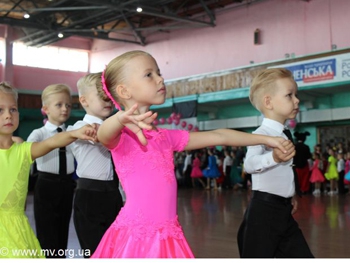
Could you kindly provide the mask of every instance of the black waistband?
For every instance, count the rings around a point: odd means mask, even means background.
[[[112,180],[113,181],[104,181],[92,179],[83,178],[79,178],[77,181],[77,190],[81,189],[95,191],[105,192],[118,190],[118,186],[116,182]]]
[[[252,194],[252,199],[256,199],[261,200],[272,203],[281,204],[291,204],[291,197],[287,198],[273,194],[268,193],[264,192],[257,191],[253,191]]]
[[[56,181],[72,181],[73,177],[73,174],[64,175],[48,173],[44,172],[38,171],[38,178],[39,178],[47,180]]]

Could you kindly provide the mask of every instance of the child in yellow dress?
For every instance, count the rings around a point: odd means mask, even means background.
[[[45,257],[45,251],[42,251],[39,243],[30,225],[27,217],[24,212],[24,209],[28,186],[29,173],[31,165],[35,159],[44,155],[56,148],[65,146],[78,139],[95,140],[96,130],[94,126],[88,125],[81,128],[81,129],[69,132],[63,132],[43,141],[34,143],[28,142],[15,142],[13,139],[13,132],[19,127],[19,115],[17,103],[18,93],[9,84],[2,82],[0,84],[0,165],[1,169],[0,184],[1,188],[0,195],[0,258],[36,258]]]
[[[329,155],[328,160],[328,164],[327,169],[325,174],[325,178],[330,182],[330,190],[328,193],[329,196],[336,195],[338,192],[337,188],[336,190],[337,181],[339,178],[338,172],[337,169],[337,159],[335,155],[335,152],[331,147],[328,151]]]

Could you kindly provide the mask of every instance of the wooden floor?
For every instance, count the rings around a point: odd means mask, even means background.
[[[236,238],[238,229],[251,194],[245,190],[240,191],[228,190],[223,190],[179,189],[178,198],[178,209],[179,219],[184,231],[186,237],[191,247],[196,258],[238,258],[239,256]],[[317,197],[310,194],[302,196],[299,200],[299,209],[295,216],[295,218],[299,224],[309,245],[311,250],[316,258],[350,258],[350,252],[349,246],[350,242],[350,195],[330,196],[324,195]]]
[[[213,190],[191,189],[178,189],[178,210],[179,220],[183,228],[185,235],[196,258],[239,258],[236,239],[237,232],[251,194],[245,190]],[[312,195],[306,195],[299,199],[299,209],[295,216],[313,253],[316,258],[350,258],[350,195],[334,196],[323,196],[315,197]],[[69,237],[68,248],[76,251],[80,248],[75,231],[73,222],[71,221]],[[33,228],[35,229],[33,213],[32,194],[29,194],[26,213]],[[80,257],[76,254],[75,258]]]

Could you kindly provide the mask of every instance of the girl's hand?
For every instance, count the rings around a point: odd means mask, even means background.
[[[136,134],[139,140],[142,144],[143,145],[147,145],[147,141],[145,137],[142,132],[142,129],[146,129],[149,130],[153,129],[152,123],[157,117],[157,113],[153,113],[152,110],[142,114],[134,114],[137,109],[137,104],[134,104],[129,110],[125,111],[121,111],[118,115],[118,121],[119,121],[121,125],[128,127],[130,130]]]
[[[284,142],[287,140],[282,137],[278,137],[266,136],[267,138],[265,145],[272,148],[277,148],[283,152],[284,154],[288,153],[288,149],[284,146]],[[294,148],[293,149],[294,151]]]
[[[72,131],[73,132],[73,136],[77,139],[87,140],[95,142],[97,141],[97,130],[99,125],[97,124],[94,124],[90,125],[86,125],[82,127],[79,129]]]
[[[282,144],[282,145],[287,152],[283,152],[278,148],[273,148],[273,157],[275,161],[277,163],[289,161],[291,159],[295,156],[295,147],[293,143],[289,140],[285,140]]]

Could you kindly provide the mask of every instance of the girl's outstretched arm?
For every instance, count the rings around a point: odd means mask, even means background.
[[[157,116],[157,113],[153,113],[149,111],[143,114],[134,114],[137,109],[137,103],[128,110],[124,111],[120,110],[115,114],[108,118],[103,122],[98,130],[97,135],[98,139],[103,145],[109,149],[115,148],[119,141],[121,132],[124,126],[128,127],[131,131],[135,133],[142,144],[146,146],[147,141],[142,132],[142,129],[152,129],[153,127],[151,124]]]
[[[286,153],[286,150],[282,144],[286,140],[282,137],[274,137],[265,135],[251,134],[249,133],[226,129],[218,129],[216,130],[200,132],[191,132],[189,141],[184,150],[190,150],[203,148],[207,147],[220,145],[233,146],[245,146],[260,145],[262,144],[272,148],[278,147],[282,152]]]
[[[70,131],[66,131],[58,133],[51,137],[45,140],[38,142],[33,142],[31,147],[31,151],[32,159],[33,160],[44,155],[57,148],[64,147],[68,145],[78,139],[96,141],[97,125],[93,124],[94,125],[86,125],[79,129]]]

